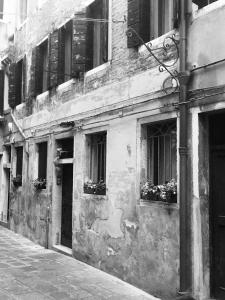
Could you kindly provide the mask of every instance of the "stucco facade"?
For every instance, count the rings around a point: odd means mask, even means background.
[[[159,71],[159,63],[143,46],[127,48],[127,29],[128,1],[109,0],[108,33],[108,61],[95,68],[84,73],[82,78],[73,78],[34,97],[29,94],[32,78],[32,49],[39,45],[55,30],[61,27],[93,1],[47,0],[39,3],[28,1],[27,16],[23,23],[15,26],[14,42],[2,52],[2,63],[7,70],[6,56],[10,57],[11,62],[17,62],[26,55],[26,66],[25,97],[23,102],[12,109],[7,108],[8,93],[4,93],[4,119],[0,124],[0,207],[1,223],[6,224],[13,230],[46,247],[67,251],[61,245],[63,182],[59,182],[60,173],[65,165],[71,165],[73,170],[72,193],[72,255],[76,258],[112,274],[163,299],[175,299],[179,290],[180,239],[179,214],[179,187],[176,203],[157,201],[143,201],[140,196],[140,185],[147,176],[146,153],[147,138],[143,132],[150,125],[170,120],[174,121],[176,128],[176,166],[178,187],[180,182],[179,138],[180,126],[179,89],[174,88],[174,82],[163,89],[168,73]],[[197,70],[196,68],[224,59],[223,55],[224,43],[223,33],[225,10],[225,1],[219,0],[197,11],[194,5],[189,12],[189,23],[187,41],[187,63],[190,74],[188,97],[189,102],[187,123],[188,129],[188,199],[191,209],[191,250],[192,280],[191,293],[194,298],[201,300],[210,298],[210,275],[212,271],[210,265],[210,205],[209,146],[208,113],[225,109],[224,98],[224,62]],[[83,187],[88,175],[88,137],[102,132],[106,133],[106,170],[105,175],[106,195],[85,194]],[[152,41],[151,47],[159,60],[169,65],[169,70],[179,72],[180,61],[175,47],[170,48],[169,55],[165,55],[163,45],[165,40],[171,42],[167,37],[173,37],[179,45],[179,27]],[[47,163],[46,188],[38,191],[34,187],[33,182],[38,176],[38,145],[47,141]],[[63,139],[72,139],[73,158],[57,160],[57,150]],[[18,146],[23,146],[22,186],[15,187],[12,181],[17,171],[17,157],[16,153]],[[74,126],[62,126],[63,122],[74,122]]]

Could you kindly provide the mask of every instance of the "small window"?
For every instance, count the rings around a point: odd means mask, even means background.
[[[47,170],[47,142],[43,142],[38,144],[38,180],[45,182],[45,187],[42,188],[46,188],[46,184]]]
[[[87,50],[89,53],[88,57],[90,57],[90,69],[94,68],[108,61],[108,0],[95,0],[88,8],[87,14],[88,18],[96,20],[88,23],[88,48]]]
[[[3,14],[4,4],[4,0],[0,0],[0,19],[3,19]]]
[[[88,180],[85,182],[84,187],[84,191],[85,193],[94,194],[100,194],[104,195],[106,192],[106,184],[105,186],[106,178],[106,139],[107,135],[106,132],[102,132],[100,133],[99,133],[87,135],[87,159],[88,157],[87,163],[88,163],[87,167],[88,171],[87,170]]]
[[[217,0],[193,0],[192,2],[198,6],[198,9],[204,8],[203,7],[208,5],[214,2],[219,1]]]
[[[148,159],[147,172],[148,176],[152,181],[154,185],[164,184],[169,181],[173,178],[176,178],[176,121],[171,121],[169,122],[165,122],[153,124],[147,127],[147,139]]]
[[[22,177],[23,161],[23,148],[21,145],[20,147],[16,147],[16,178],[14,180],[17,186],[21,186],[22,184]]]
[[[66,138],[57,141],[57,157],[60,159],[64,159],[73,158],[74,141],[73,138]]]
[[[143,132],[145,137],[142,142],[143,152],[145,156],[142,160],[143,171],[145,170],[142,180],[141,193],[141,198],[145,200],[161,201],[165,202],[174,203],[177,201],[177,185],[176,181],[177,177],[177,162],[176,123],[177,122],[172,120],[164,122],[148,124],[143,127]]]

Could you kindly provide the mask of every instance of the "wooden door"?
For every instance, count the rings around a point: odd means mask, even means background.
[[[73,165],[71,164],[66,164],[61,168],[63,168],[62,187],[62,205],[61,226],[61,244],[67,247],[72,248],[72,201],[73,181]]]
[[[211,153],[211,213],[212,211],[211,220],[211,231],[212,239],[211,237],[212,244],[211,246],[212,252],[211,280],[212,284],[212,295],[217,299],[225,299],[225,148],[220,150],[212,150]]]

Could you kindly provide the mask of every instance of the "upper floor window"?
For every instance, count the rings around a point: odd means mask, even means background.
[[[133,28],[141,37],[145,43],[160,36],[171,30],[177,26],[177,9],[176,0],[144,0],[140,1],[136,0],[128,0],[128,26]],[[128,47],[132,47],[140,45],[140,41],[134,35],[130,37],[128,35]]]
[[[88,57],[90,60],[90,69],[94,68],[108,61],[108,0],[96,0],[88,7],[87,12],[87,17],[93,20],[88,23],[88,27],[87,46]]]
[[[0,0],[0,19],[3,19],[3,14],[4,4],[4,0]]]
[[[217,0],[193,0],[192,2],[198,6],[198,9],[203,8],[203,7],[208,5],[214,2],[219,1]]]

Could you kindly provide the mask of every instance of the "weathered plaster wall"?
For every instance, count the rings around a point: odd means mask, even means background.
[[[170,205],[157,203],[149,204],[138,204],[140,195],[136,193],[137,175],[136,169],[137,153],[137,124],[135,118],[113,121],[108,125],[94,129],[97,130],[107,130],[107,167],[106,174],[107,195],[103,196],[90,195],[84,194],[82,188],[85,176],[85,134],[90,131],[77,132],[75,138],[75,159],[74,182],[74,207],[73,212],[74,216],[73,253],[75,257],[92,265],[117,276],[155,295],[168,299],[174,299],[178,287],[179,229],[178,231],[179,212],[177,204]]]
[[[225,25],[225,20],[224,16],[225,12],[225,5],[223,1],[217,1],[198,11],[194,17],[193,17],[191,25],[189,29],[188,46],[188,60],[191,68],[195,65],[197,67],[218,61],[218,60],[225,59],[224,52],[225,45],[224,34],[222,29]],[[191,88],[194,89],[224,85],[224,72],[225,62],[204,69],[199,70],[193,73],[192,76]]]

